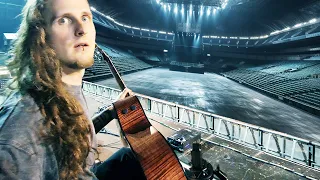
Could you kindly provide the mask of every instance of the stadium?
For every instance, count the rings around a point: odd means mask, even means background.
[[[173,137],[185,128],[200,134],[202,158],[215,168],[218,167],[228,179],[320,179],[320,17],[320,0],[121,0],[115,1],[89,0],[96,30],[96,43],[109,56],[125,83],[137,96],[151,124],[166,138]],[[85,70],[82,87],[92,116],[114,102],[121,91],[111,69],[102,53],[95,51],[93,65]],[[0,0],[0,33],[2,37],[0,43],[0,76],[1,104],[5,98],[6,84],[12,77],[6,66],[13,55],[10,50],[17,37],[17,31],[21,21],[20,13],[25,4],[25,0]],[[122,147],[115,119],[97,134],[100,153],[97,159],[104,160]],[[185,170],[193,166],[191,159],[191,147],[183,147],[181,151],[173,150]]]

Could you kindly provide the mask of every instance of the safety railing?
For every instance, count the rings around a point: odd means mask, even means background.
[[[248,147],[260,150],[282,158],[290,160],[310,166],[319,169],[320,165],[320,143],[310,141],[283,133],[246,123],[225,117],[202,111],[169,102],[155,98],[139,94],[136,94],[140,101],[145,111],[146,111],[172,121],[181,123],[195,129],[209,133],[211,133],[228,140],[242,144]],[[88,93],[114,101],[121,91],[119,90],[84,81],[83,86],[83,90]]]

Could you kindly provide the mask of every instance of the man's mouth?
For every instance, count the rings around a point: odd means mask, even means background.
[[[84,51],[86,46],[87,47],[90,46],[86,43],[78,43],[80,44],[76,44],[74,47],[75,49]]]
[[[90,46],[86,43],[80,43],[78,44],[77,44],[74,46],[75,48],[82,47],[82,48],[88,46]]]

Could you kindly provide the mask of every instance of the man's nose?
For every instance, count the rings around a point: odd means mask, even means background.
[[[78,22],[76,26],[75,32],[75,36],[80,37],[85,35],[86,33],[86,31],[83,24],[80,22]]]

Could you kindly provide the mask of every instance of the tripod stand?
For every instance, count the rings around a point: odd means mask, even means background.
[[[210,180],[214,179],[223,180],[227,180],[227,178],[224,173],[220,170],[219,165],[214,171],[212,165],[202,158],[201,145],[198,143],[193,143],[193,148],[191,152],[191,161],[192,165],[190,169],[186,169],[185,171],[186,177],[187,175],[188,180]]]

